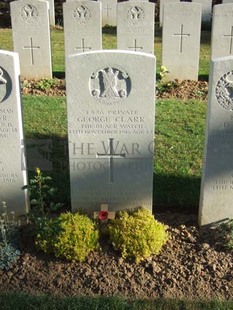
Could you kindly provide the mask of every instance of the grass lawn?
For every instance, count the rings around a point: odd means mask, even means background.
[[[10,309],[19,310],[56,310],[108,310],[233,310],[233,302],[227,301],[220,301],[216,300],[210,301],[194,301],[180,300],[158,299],[153,301],[145,300],[136,300],[117,297],[84,297],[56,298],[48,296],[33,296],[22,294],[12,294],[8,295],[0,293],[0,306],[1,310],[6,310]]]

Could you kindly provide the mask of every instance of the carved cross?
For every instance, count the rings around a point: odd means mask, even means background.
[[[81,47],[76,47],[75,50],[79,50],[85,52],[87,50],[91,50],[91,47],[86,47],[85,44],[84,40],[85,42],[84,38],[82,38],[81,43]]]
[[[113,159],[116,158],[125,158],[126,154],[125,153],[121,154],[115,154],[113,146],[113,138],[109,138],[109,153],[101,154],[97,153],[96,156],[98,158],[109,158],[109,181],[110,183],[114,183],[113,166]]]
[[[180,50],[179,50],[181,54],[183,51],[183,37],[186,36],[190,36],[190,34],[188,34],[184,33],[183,27],[184,28],[182,24],[181,27],[180,33],[176,33],[172,35],[176,36],[180,36]]]
[[[40,46],[33,46],[33,40],[31,36],[30,39],[30,45],[28,46],[24,46],[24,49],[29,49],[31,53],[31,64],[34,65],[34,49],[40,49]]]
[[[107,5],[104,9],[106,11],[107,11],[106,15],[107,13],[107,17],[109,17],[109,11],[111,11],[113,9],[111,8]]]
[[[229,54],[232,54],[233,38],[233,25],[231,28],[231,33],[228,35],[223,35],[223,37],[229,39],[230,37],[230,43]]]
[[[134,46],[130,47],[127,48],[129,49],[133,49],[135,51],[140,50],[138,49],[142,50],[143,48],[144,47],[137,46],[137,41],[138,40],[134,39]]]

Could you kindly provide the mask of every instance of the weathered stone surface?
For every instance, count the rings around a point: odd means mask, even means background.
[[[117,17],[116,16],[117,4],[117,0],[100,0],[98,1],[102,2],[102,26],[106,26],[107,25],[112,26],[116,26],[116,22]]]
[[[211,21],[212,9],[212,0],[192,0],[193,3],[197,3],[201,5],[202,5],[202,22],[203,24],[208,23],[212,22]]]
[[[1,122],[0,131],[0,190],[0,204],[4,201],[7,203],[8,211],[14,211],[16,215],[21,215],[28,211],[28,198],[27,191],[23,191],[22,187],[27,184],[27,177],[25,153],[22,119],[21,100],[19,77],[20,73],[19,68],[19,62],[18,55],[12,52],[8,52],[0,50],[0,124]]]
[[[233,56],[213,60],[211,65],[208,106],[206,132],[206,138],[204,158],[199,213],[199,224],[202,225],[210,224],[228,218],[233,218],[232,196],[233,192],[233,163],[232,159],[233,155],[233,105],[232,100],[233,78]]]
[[[233,21],[232,23],[233,17],[233,3],[231,4],[225,4],[215,5],[213,11],[213,20],[211,38],[211,59],[233,55]]]
[[[145,52],[154,54],[154,3],[135,1],[137,2],[129,1],[128,1],[117,4],[117,48],[123,50],[127,50]]]
[[[108,204],[110,211],[142,206],[152,211],[153,150],[154,130],[154,108],[155,56],[143,53],[116,51],[108,51],[88,52],[71,56],[67,61],[67,97],[70,169],[72,209],[84,208],[92,214],[99,209],[101,204]]]
[[[13,36],[14,51],[19,53],[21,77],[26,78],[38,79],[43,78],[52,78],[51,46],[50,45],[50,30],[49,19],[48,2],[44,1],[30,0],[30,5],[27,0],[18,0],[10,3],[11,11],[12,32]]]
[[[224,4],[233,3],[233,0],[222,0],[222,4]]]
[[[181,2],[178,0],[160,0],[159,9],[159,14],[160,26],[164,25],[163,24],[163,15],[164,13],[163,8],[164,4],[166,4],[172,2]]]
[[[66,57],[72,54],[81,53],[86,51],[95,50],[102,50],[102,27],[101,2],[89,1],[70,1],[63,4],[64,27],[65,45],[65,51]]]
[[[198,79],[199,60],[200,48],[201,13],[201,5],[195,3],[183,2],[178,3],[169,3],[164,5],[164,15],[162,41],[162,65],[166,67],[169,72],[164,80],[171,80],[178,79],[183,80],[187,79],[194,80]]]
[[[49,13],[50,21],[50,25],[53,26],[55,25],[55,11],[54,0],[47,0],[49,4]]]

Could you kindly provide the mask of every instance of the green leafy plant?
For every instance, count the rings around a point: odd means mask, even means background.
[[[35,88],[36,88],[43,91],[46,90],[48,90],[56,85],[56,80],[54,79],[42,79],[35,82]]]
[[[28,186],[23,187],[23,189],[25,188],[29,188],[31,199],[31,207],[30,216],[35,220],[42,217],[50,215],[51,212],[55,212],[65,204],[61,203],[57,203],[53,202],[50,201],[55,199],[56,188],[52,187],[50,183],[51,183],[52,179],[50,176],[45,176],[38,167],[37,169],[36,167],[36,173],[34,178],[30,180],[30,185]]]
[[[161,95],[161,94],[170,90],[175,84],[173,81],[164,82],[163,80],[166,76],[169,71],[167,70],[165,66],[161,66],[160,70],[157,76],[156,92],[157,96]]]
[[[229,250],[233,250],[233,219],[229,219],[229,220],[221,224],[220,224],[219,228],[221,237],[222,238],[222,242],[221,242],[224,246],[226,248]]]
[[[113,220],[109,226],[109,232],[112,243],[115,249],[120,251],[123,258],[127,258],[127,257],[135,259],[136,263],[140,262],[142,260],[147,258],[153,254],[157,254],[161,250],[162,246],[167,242],[168,236],[165,225],[155,220],[153,216],[148,210],[141,208],[131,213],[122,210],[119,214],[119,218]]]
[[[44,219],[43,223],[41,220],[39,227],[37,224],[37,233],[35,242],[37,249],[42,250],[47,253],[53,253],[57,257],[63,257],[68,260],[77,261],[83,261],[90,252],[98,248],[99,244],[98,245],[99,234],[92,220],[85,215],[75,214],[69,213],[63,213],[56,218],[50,219]]]
[[[20,221],[18,222],[16,221],[14,212],[11,212],[11,216],[8,215],[6,202],[2,202],[3,212],[1,216],[0,217],[0,269],[9,269],[12,265],[18,259],[20,255],[20,251],[17,248],[17,244],[18,236],[19,232],[18,229],[20,225]]]

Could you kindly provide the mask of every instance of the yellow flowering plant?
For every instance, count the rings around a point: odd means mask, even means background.
[[[22,187],[24,188],[22,189],[28,188],[30,193],[31,199],[30,204],[31,202],[31,209],[30,214],[33,219],[36,220],[36,218],[47,216],[52,212],[56,211],[64,205],[63,203],[57,203],[53,202],[56,191],[56,187],[55,189],[51,184],[52,178],[43,174],[39,167],[36,167],[35,171],[35,175],[33,179],[30,180],[30,182],[29,186]]]

